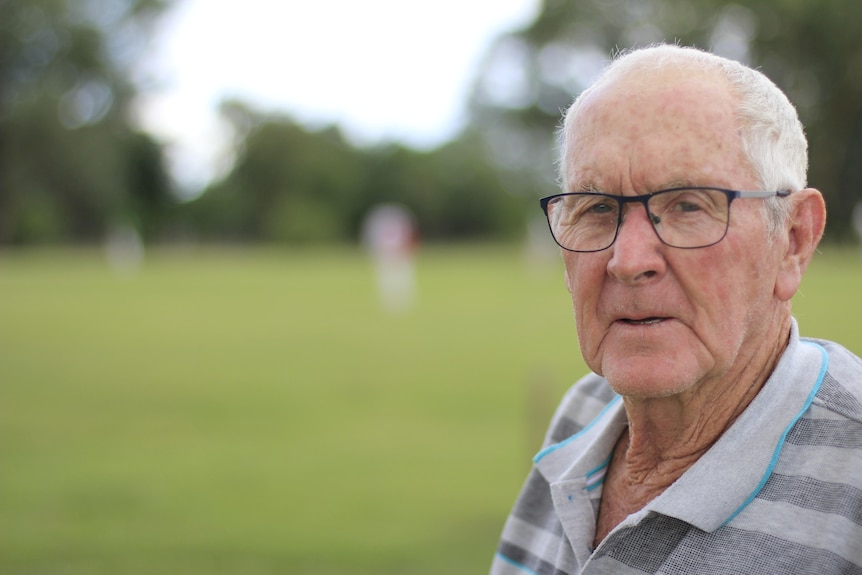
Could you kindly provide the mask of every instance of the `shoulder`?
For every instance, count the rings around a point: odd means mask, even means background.
[[[800,559],[815,556],[816,550],[828,550],[832,557],[845,561],[844,565],[862,565],[859,541],[862,536],[862,414],[862,360],[837,343],[820,340],[805,340],[821,347],[827,359],[821,372],[820,384],[808,407],[786,432],[776,464],[752,506],[756,513],[747,519],[752,523],[748,529],[769,532],[776,528],[775,534],[785,540],[796,540],[798,550],[787,547],[787,552],[799,554]]]
[[[808,342],[813,343],[823,348],[828,358],[820,387],[812,403],[812,407],[820,409],[830,413],[832,418],[843,419],[862,425],[862,360],[857,356],[839,344],[827,340],[807,339]]]
[[[617,396],[605,379],[595,374],[591,373],[580,380],[565,393],[559,405],[551,422],[548,433],[545,439],[545,446],[557,443],[579,432],[591,423],[608,405]]]

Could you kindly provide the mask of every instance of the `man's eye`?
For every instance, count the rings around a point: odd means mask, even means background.
[[[603,214],[612,213],[615,209],[612,203],[604,202],[598,202],[591,206],[588,210],[590,213],[599,214]]]
[[[676,196],[671,195],[667,199],[667,204],[664,210],[665,212],[684,213],[698,212],[708,208],[708,197],[702,194],[690,193],[684,193]]]
[[[615,202],[607,200],[606,198],[599,197],[597,198],[588,198],[584,199],[575,207],[576,217],[605,216],[609,214],[615,214],[618,208]]]
[[[692,212],[699,211],[703,208],[699,203],[684,201],[679,201],[674,204],[673,209],[674,211],[683,212]]]

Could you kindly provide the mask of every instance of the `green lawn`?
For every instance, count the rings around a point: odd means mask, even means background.
[[[359,252],[348,250],[277,251],[247,249],[152,251],[137,276],[112,274],[99,251],[31,251],[0,254],[0,573],[14,574],[269,573],[324,574],[470,574],[486,572],[504,519],[517,493],[551,410],[564,389],[584,372],[560,265],[528,266],[520,249],[501,247],[425,248],[418,265],[418,305],[404,316],[386,315],[378,308],[369,261]],[[862,354],[861,260],[856,251],[823,251],[814,264],[794,306],[804,334],[837,339]]]

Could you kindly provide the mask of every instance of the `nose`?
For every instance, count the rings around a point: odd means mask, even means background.
[[[609,274],[629,285],[638,285],[659,277],[666,271],[666,262],[664,258],[664,245],[658,237],[645,207],[641,205],[633,205],[625,212],[615,241],[611,248],[611,256],[607,266]]]

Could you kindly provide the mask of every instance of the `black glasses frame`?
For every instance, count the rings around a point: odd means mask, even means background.
[[[591,192],[575,192],[555,194],[540,199],[540,206],[546,217],[551,234],[555,242],[564,250],[579,253],[592,253],[602,251],[611,247],[616,241],[623,219],[623,209],[626,203],[639,203],[643,205],[652,225],[653,229],[660,241],[664,244],[677,249],[698,249],[712,246],[723,240],[726,235],[730,225],[730,208],[733,200],[739,198],[757,198],[786,197],[791,194],[791,190],[769,191],[742,191],[706,186],[683,186],[660,190],[647,194],[632,196],[624,196]],[[728,217],[724,232],[721,237],[714,242],[701,246],[685,247],[675,246],[663,240],[655,227],[656,222],[653,214],[649,212],[648,201],[653,197],[665,193],[676,192],[684,190],[711,190],[721,192],[727,197]],[[550,202],[568,196],[580,196],[603,197],[616,201],[620,207],[614,236],[608,245],[600,249],[586,250],[575,250],[562,245],[557,239],[552,226],[548,209]]]

